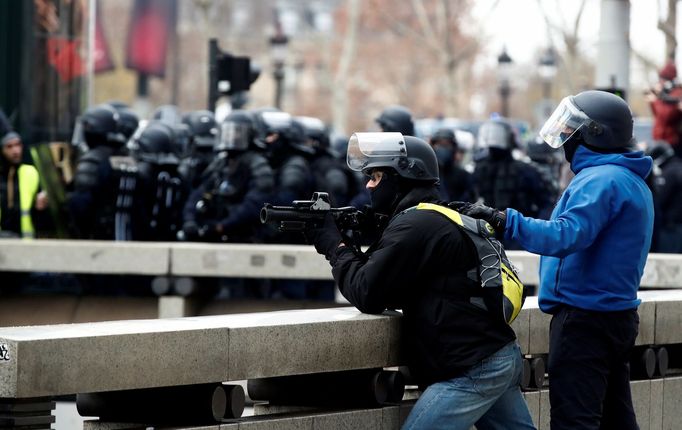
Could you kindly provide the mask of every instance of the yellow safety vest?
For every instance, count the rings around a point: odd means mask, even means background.
[[[30,213],[39,189],[39,175],[37,169],[31,165],[21,164],[17,170],[17,178],[19,182],[20,221],[21,236],[25,238],[33,238],[35,233],[33,224]]]

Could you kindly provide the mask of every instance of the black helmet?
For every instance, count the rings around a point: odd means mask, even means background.
[[[112,105],[117,112],[119,116],[118,125],[118,130],[126,142],[130,138],[137,128],[139,124],[139,118],[130,108],[124,107],[117,107]]]
[[[211,111],[205,110],[197,110],[184,115],[182,122],[188,127],[192,137],[192,141],[196,148],[212,150],[216,143],[218,133],[216,120],[214,115]]]
[[[136,154],[140,160],[151,162],[157,164],[177,164],[179,160],[177,152],[178,149],[175,140],[175,133],[173,127],[164,122],[158,120],[149,122],[143,130],[135,136],[136,150]]]
[[[264,108],[260,108],[253,111],[254,126],[256,135],[254,141],[255,145],[260,149],[267,150],[268,146],[266,139],[269,135],[277,133],[278,134],[283,135],[286,130],[291,127],[292,121],[291,115],[275,108],[268,107]]]
[[[414,135],[414,125],[411,112],[406,107],[398,105],[393,105],[384,109],[376,120],[376,121],[384,132],[399,132],[406,136],[409,135]]]
[[[353,170],[362,172],[367,175],[371,173],[371,169],[385,167],[389,167],[396,171],[400,177],[413,180],[434,183],[439,180],[438,163],[436,155],[432,147],[425,141],[416,137],[408,136],[393,132],[384,132],[380,133],[355,133],[349,140],[347,155],[347,164]]]
[[[219,137],[213,150],[217,152],[226,151],[243,151],[249,149],[253,141],[255,132],[253,115],[249,112],[244,110],[233,110],[223,121],[220,127]]]
[[[179,107],[172,105],[161,105],[155,109],[152,115],[152,120],[158,120],[167,124],[173,126],[182,122],[182,116]]]
[[[673,148],[668,142],[661,140],[657,140],[650,144],[645,151],[645,154],[651,157],[654,161],[655,165],[660,166],[675,155],[675,152]]]
[[[118,125],[120,116],[117,110],[107,104],[102,104],[88,108],[79,119],[74,132],[74,140],[80,141],[84,140],[87,145],[91,147],[108,144],[121,145],[125,142],[123,136],[119,131]],[[75,136],[79,132],[83,136]]]
[[[305,139],[309,142],[312,142],[312,145],[324,149],[329,148],[330,144],[330,140],[324,122],[318,118],[306,116],[298,116],[300,117],[295,117],[294,122],[299,124],[302,128]]]
[[[633,126],[632,114],[628,105],[623,99],[611,93],[603,91],[592,90],[582,92],[575,96],[569,96],[564,98],[540,130],[540,135],[550,146],[557,148],[561,146],[577,133],[587,145],[603,150],[629,150],[634,147]]]
[[[432,144],[438,141],[444,141],[452,144],[455,149],[457,149],[458,143],[454,131],[450,129],[446,128],[441,128],[434,132],[431,136],[430,141]]]

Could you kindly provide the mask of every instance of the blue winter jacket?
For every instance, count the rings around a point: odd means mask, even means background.
[[[543,312],[554,313],[559,305],[564,304],[588,310],[614,311],[638,308],[640,301],[636,295],[643,272],[651,242],[654,213],[652,195],[644,180],[652,170],[653,160],[641,152],[618,154],[599,154],[580,145],[575,153],[571,166],[576,175],[560,198],[548,221],[525,217],[513,209],[507,209],[506,238],[515,240],[530,252],[542,255],[540,265],[539,306]]]

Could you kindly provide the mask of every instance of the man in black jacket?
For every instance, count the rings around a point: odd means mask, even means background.
[[[316,249],[330,261],[334,278],[342,294],[363,313],[380,313],[389,308],[402,308],[408,364],[421,385],[428,386],[413,409],[405,424],[406,429],[425,428],[470,429],[474,424],[480,429],[530,429],[534,427],[519,388],[522,360],[513,330],[502,320],[473,304],[471,299],[479,287],[467,278],[467,272],[480,264],[477,253],[471,240],[446,216],[434,210],[405,210],[422,203],[439,203],[437,184],[439,180],[437,158],[430,145],[418,138],[395,133],[356,133],[349,141],[347,161],[350,168],[370,176],[367,187],[370,192],[373,210],[386,220],[379,240],[363,255],[345,245],[331,215],[327,216],[323,227],[310,232]]]

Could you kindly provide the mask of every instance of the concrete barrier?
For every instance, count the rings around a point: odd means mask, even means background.
[[[351,307],[155,320],[141,320],[28,327],[0,328],[0,401],[31,400],[41,404],[56,396],[75,394],[234,381],[257,378],[396,366],[404,363],[400,353],[400,314],[392,311],[382,315],[366,315]],[[679,326],[682,291],[640,292],[642,300],[639,345],[682,344]],[[547,354],[548,317],[541,313],[534,298],[529,298],[515,326],[524,354]],[[663,409],[678,413],[682,380],[672,380],[649,390],[663,391]],[[656,407],[651,399],[649,408],[650,420],[656,419]],[[638,402],[643,402],[654,394],[644,393]],[[542,409],[539,405],[538,420],[543,421]],[[540,406],[543,400],[541,392],[537,398]]]
[[[258,278],[307,279],[332,279],[329,263],[310,246],[298,245],[228,244],[166,242],[122,242],[67,240],[39,240],[3,239],[0,243],[0,271],[118,274],[162,275],[175,277],[188,276],[208,276]],[[682,255],[670,254],[650,254],[645,269],[641,285],[648,288],[682,288]],[[508,251],[509,257],[519,271],[522,282],[531,285],[538,284],[539,256],[523,251]]]

